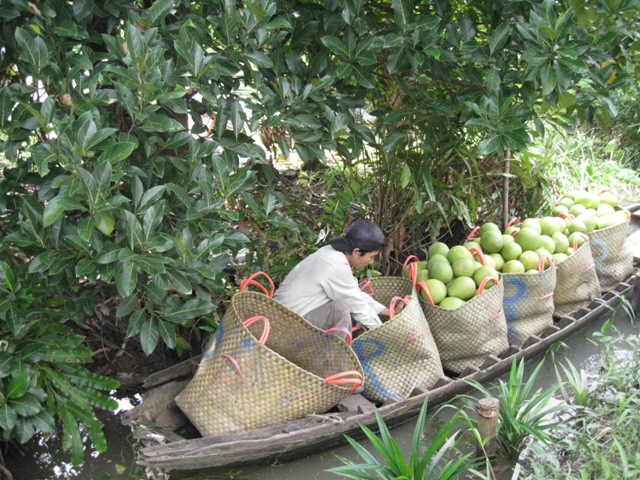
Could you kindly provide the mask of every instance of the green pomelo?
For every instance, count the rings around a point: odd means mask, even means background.
[[[616,224],[624,223],[625,222],[629,221],[628,215],[626,211],[622,210],[618,210],[613,214],[616,218]]]
[[[569,209],[569,213],[577,217],[579,215],[585,212],[586,211],[586,207],[582,204],[576,203]]]
[[[575,203],[572,198],[568,196],[563,196],[557,203],[557,205],[560,205],[565,207],[568,209]]]
[[[504,230],[504,234],[513,236],[514,233],[519,231],[520,227],[513,225],[509,227],[508,227]]]
[[[612,192],[606,190],[599,194],[600,205],[605,204],[613,207],[617,207],[618,203],[618,201],[616,195]]]
[[[433,268],[434,263],[444,263],[449,264],[447,257],[440,254],[435,254],[437,255],[434,255],[428,260],[427,267],[429,269]]]
[[[553,256],[554,263],[557,265],[569,258],[569,256],[565,253],[555,253]]]
[[[537,269],[539,264],[540,257],[538,253],[534,251],[528,250],[529,251],[524,251],[521,255],[518,260],[524,265],[525,270]]]
[[[502,273],[523,273],[525,272],[525,268],[523,264],[518,260],[512,260],[505,262],[502,269]]]
[[[449,250],[449,249],[448,245],[442,242],[435,242],[429,247],[428,252],[428,257],[430,260],[433,256],[438,255],[446,256]]]
[[[516,236],[516,242],[521,246],[523,251],[534,250],[539,247],[540,236],[539,232],[529,227],[525,227],[520,229],[520,230]]]
[[[483,266],[489,266],[495,268],[496,262],[495,264],[495,259],[490,255],[492,254],[486,254],[483,256],[484,260],[484,265],[480,265]]]
[[[552,208],[552,212],[551,213],[556,216],[561,215],[559,214],[565,213],[565,214],[569,212],[569,207],[568,207],[564,205],[557,205]]]
[[[571,234],[568,237],[570,248],[574,248],[574,243],[576,244],[578,248],[582,246],[585,242],[585,236],[583,233],[579,232],[575,232]]]
[[[581,220],[585,225],[586,229],[586,233],[589,233],[593,231],[596,227],[597,223],[597,219],[598,217],[594,214],[592,215],[585,212],[577,217],[576,220]]]
[[[504,245],[500,253],[506,262],[507,261],[517,259],[519,258],[523,251],[522,247],[518,243],[514,242],[512,243],[508,243]]]
[[[480,238],[480,244],[483,252],[492,253],[498,253],[502,249],[504,242],[502,233],[498,230],[492,230],[484,232]]]
[[[589,192],[585,191],[579,191],[574,198],[574,202],[577,204],[581,204],[587,208],[597,208],[601,200],[595,195]]]
[[[479,231],[480,236],[484,235],[486,232],[491,231],[500,231],[500,229],[497,224],[496,224],[492,222],[486,222],[481,225]]]
[[[445,298],[439,303],[439,307],[448,310],[455,310],[459,308],[465,304],[465,301],[459,298],[450,296]]]
[[[515,237],[509,234],[504,234],[502,235],[503,239],[503,245],[507,243],[511,243],[515,242]]]
[[[552,254],[555,252],[556,245],[555,242],[551,236],[546,235],[542,234],[540,238],[539,248],[542,248],[546,250]]]
[[[613,214],[607,214],[602,216],[597,219],[597,223],[596,225],[597,229],[601,229],[608,228],[614,226],[617,222],[616,216]]]
[[[473,259],[473,254],[467,249],[461,245],[457,245],[452,247],[451,247],[447,255],[447,258],[452,265],[456,260],[463,258],[468,258]]]
[[[568,228],[568,230],[570,234],[578,232],[582,233],[586,233],[587,232],[587,228],[584,222],[578,218],[576,218],[570,222]]]
[[[615,213],[615,209],[613,206],[606,203],[601,203],[596,211],[596,216],[601,217],[608,214],[613,214]]]
[[[492,277],[499,278],[499,273],[495,268],[488,266],[482,266],[473,273],[473,279],[477,287],[481,284],[482,280],[487,277]]]
[[[574,254],[575,252],[573,248],[571,247],[569,247],[566,252],[567,256],[570,256]]]
[[[503,266],[505,262],[505,261],[501,254],[497,253],[493,254],[489,254],[489,255],[494,261],[494,269],[495,267],[498,272],[502,271]]]
[[[430,272],[426,269],[421,269],[423,270],[419,270],[417,274],[417,282],[425,282],[430,278],[429,273]]]
[[[539,233],[540,235],[541,231],[540,219],[536,218],[527,218],[521,223],[520,228],[531,228],[537,231],[538,235]]]
[[[463,244],[463,245],[466,249],[470,250],[473,248],[481,249],[480,243],[476,241],[468,241]]]
[[[447,295],[447,289],[445,284],[439,280],[435,279],[431,279],[425,282],[428,288],[432,298],[435,304],[439,304]],[[422,290],[421,292],[424,300],[428,302],[428,298],[426,298],[426,294]]]
[[[453,262],[452,267],[453,272],[455,277],[460,277],[465,276],[469,277],[473,275],[473,274],[477,268],[477,262],[473,259],[461,258]]]
[[[467,300],[473,297],[476,293],[476,285],[473,279],[467,276],[463,276],[454,279],[451,283],[447,290],[449,296],[455,297],[459,298],[463,300]]]
[[[559,227],[558,222],[556,222],[555,217],[548,216],[543,218],[540,222],[541,232],[542,235],[552,236],[552,234],[564,227]]]
[[[537,274],[540,272],[536,269],[530,269],[532,270],[528,270],[524,273],[529,274]]]
[[[432,279],[436,279],[446,284],[448,282],[452,280],[453,276],[453,271],[451,265],[447,262],[438,261],[429,267],[429,277]]]
[[[543,248],[539,248],[534,252],[538,254],[539,258],[548,257],[546,258],[552,259],[553,257],[553,253]],[[545,261],[543,265],[544,265],[544,269],[548,268],[548,265],[549,267],[548,261]]]
[[[417,261],[418,269],[419,270],[424,270],[428,268],[428,262],[427,260]]]
[[[568,238],[564,233],[560,232],[555,232],[552,236],[555,246],[554,253],[562,253],[566,252],[567,248],[569,248],[569,242]]]

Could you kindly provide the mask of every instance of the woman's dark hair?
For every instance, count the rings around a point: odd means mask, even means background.
[[[381,250],[386,241],[385,236],[381,229],[376,223],[362,219],[358,219],[348,226],[343,235],[331,239],[330,244],[335,250],[346,253],[350,253],[356,248],[360,249],[361,255],[374,251]]]

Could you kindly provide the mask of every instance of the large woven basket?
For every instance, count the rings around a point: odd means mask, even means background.
[[[391,305],[393,297],[413,296],[408,303],[400,312],[381,326],[367,332],[354,339],[352,346],[362,365],[365,375],[363,395],[370,400],[376,402],[386,402],[395,401],[408,397],[416,387],[430,388],[444,375],[436,345],[429,327],[419,303],[417,294],[411,280],[399,277],[377,277],[370,280],[371,292],[376,300],[385,305]]]
[[[313,326],[303,318],[267,296],[259,293],[245,292],[234,296],[210,346],[205,353],[194,378],[175,401],[203,436],[220,435],[275,425],[313,414],[325,412],[362,385],[362,368],[355,354],[344,341]],[[265,336],[265,326],[270,325],[270,332]],[[265,317],[268,321],[253,321]]]
[[[521,345],[530,335],[538,335],[547,328],[553,325],[554,301],[554,290],[556,286],[556,266],[552,266],[546,270],[536,274],[526,273],[522,274],[514,273],[503,273],[502,277],[504,282],[504,298],[503,302],[508,331],[509,345]]]
[[[498,355],[508,348],[507,326],[503,306],[504,283],[501,279],[497,285],[470,299],[462,306],[454,310],[448,310],[427,303],[420,299],[421,304],[437,345],[443,367],[458,374],[468,367],[479,367],[489,354]]]
[[[586,306],[601,295],[601,290],[589,242],[585,242],[582,246],[574,249],[574,253],[556,266],[556,286],[554,294],[554,315],[559,316],[569,315]]]
[[[630,219],[615,226],[591,232],[589,235],[592,253],[600,286],[603,292],[612,289],[615,285],[628,277],[633,271],[633,254],[630,246],[627,241]]]

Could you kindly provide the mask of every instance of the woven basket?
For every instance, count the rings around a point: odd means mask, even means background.
[[[586,306],[601,295],[601,290],[591,250],[590,242],[586,242],[578,248],[574,242],[574,253],[556,266],[556,287],[554,293],[554,315],[559,316],[569,315]]]
[[[633,254],[630,246],[627,241],[630,219],[620,224],[607,228],[593,231],[589,235],[592,253],[600,286],[603,292],[612,289],[615,285],[628,277],[633,271]]]
[[[507,326],[503,306],[504,283],[501,279],[497,285],[472,298],[459,308],[454,310],[448,310],[427,303],[419,299],[432,332],[439,352],[443,367],[455,373],[461,373],[466,367],[479,367],[487,355],[498,355],[508,348]]]
[[[547,328],[553,325],[554,301],[554,290],[556,286],[556,265],[551,267],[536,274],[526,273],[522,274],[512,273],[503,273],[502,277],[504,282],[504,297],[503,302],[508,331],[508,339],[510,345],[521,345],[530,335],[538,335]]]
[[[303,318],[267,296],[259,293],[245,292],[234,296],[210,346],[206,351],[193,379],[175,400],[177,404],[203,436],[220,435],[275,425],[313,414],[325,412],[362,385],[362,368],[355,354],[344,341],[313,326]],[[265,335],[267,323],[270,331]],[[255,321],[256,317],[267,320]]]
[[[353,340],[352,347],[361,362],[365,375],[364,388],[362,394],[368,399],[375,402],[387,402],[400,400],[409,396],[415,387],[430,388],[444,375],[436,345],[429,327],[419,303],[417,294],[411,280],[399,277],[377,277],[369,280],[368,285],[375,300],[385,305],[392,305],[392,298],[412,295],[412,298],[400,312],[381,326],[360,335]]]

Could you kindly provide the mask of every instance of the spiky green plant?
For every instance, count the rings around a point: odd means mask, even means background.
[[[357,463],[341,456],[337,456],[345,465],[326,470],[344,477],[361,480],[389,480],[393,479],[414,480],[443,480],[457,478],[466,472],[470,472],[483,463],[484,459],[473,458],[472,452],[462,456],[456,448],[460,434],[459,423],[461,419],[472,429],[472,422],[463,410],[457,410],[454,414],[440,430],[425,450],[422,444],[423,431],[425,427],[428,400],[424,401],[414,430],[411,455],[407,462],[396,441],[390,433],[382,416],[377,409],[375,413],[380,436],[364,425],[360,427],[373,446],[373,450],[382,458],[382,462],[370,451],[351,437],[346,437],[348,441],[364,461],[364,463]],[[450,454],[455,454],[453,459]]]
[[[560,389],[564,398],[567,403],[572,403],[581,408],[587,407],[590,392],[589,385],[589,380],[585,370],[576,368],[571,361],[566,360],[566,365],[561,363],[554,365],[557,377],[560,384]],[[564,381],[558,367],[559,364],[564,374]],[[565,388],[565,382],[568,389]]]
[[[496,397],[500,400],[499,423],[497,436],[498,450],[498,455],[507,459],[517,460],[525,444],[525,440],[529,437],[546,444],[554,442],[554,438],[551,434],[551,430],[561,430],[566,429],[556,421],[556,414],[571,407],[564,403],[559,404],[550,402],[560,385],[555,385],[545,390],[540,389],[534,390],[535,384],[544,362],[542,360],[525,380],[524,359],[517,363],[515,359],[512,364],[508,384],[501,379],[495,387],[495,391],[475,381],[469,382],[477,391],[488,397]],[[468,401],[475,403],[475,399],[467,397]]]

